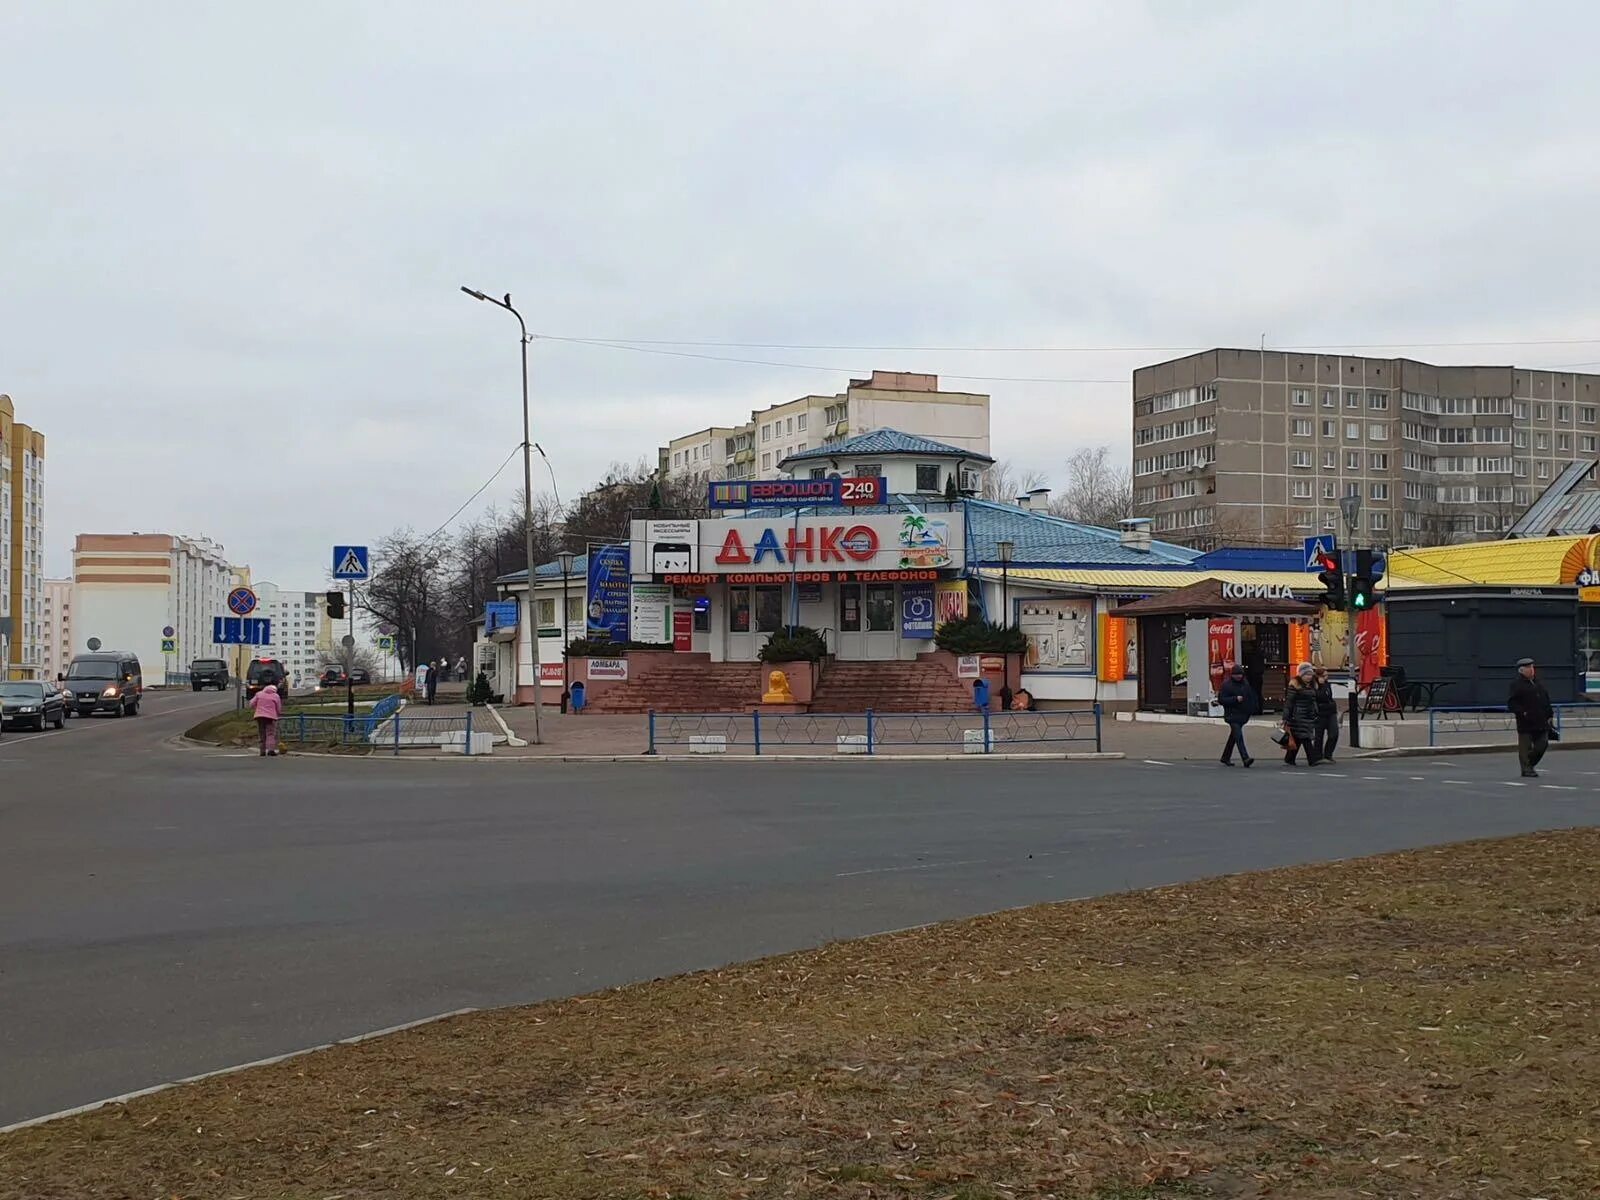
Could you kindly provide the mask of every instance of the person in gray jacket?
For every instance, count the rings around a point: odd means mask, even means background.
[[[1235,746],[1239,751],[1243,765],[1247,768],[1253,765],[1254,759],[1249,755],[1243,736],[1243,728],[1258,707],[1255,693],[1245,676],[1242,665],[1234,663],[1219,689],[1218,701],[1223,710],[1223,718],[1230,730],[1219,761],[1226,766],[1233,766],[1232,756]]]

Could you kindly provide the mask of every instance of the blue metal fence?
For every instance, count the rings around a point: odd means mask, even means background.
[[[1514,716],[1503,706],[1445,706],[1429,709],[1428,743],[1429,747],[1441,744],[1440,738],[1462,733],[1509,733],[1515,730]],[[1569,729],[1600,729],[1600,704],[1577,702],[1555,704],[1553,723],[1558,732],[1564,733]]]
[[[1102,710],[1099,704],[1080,709],[1018,712],[987,712],[908,714],[867,712],[852,714],[765,714],[758,710],[735,714],[647,713],[648,754],[656,754],[667,748],[719,744],[725,752],[759,755],[814,748],[841,755],[894,753],[910,746],[958,746],[975,753],[1006,753],[1053,744],[1083,743],[1100,752],[1102,745]]]
[[[359,747],[396,754],[407,748],[439,748],[446,745],[452,750],[459,739],[462,754],[470,754],[474,727],[473,712],[458,715],[418,716],[396,713],[375,720],[371,714],[345,715],[319,715],[289,712],[279,722],[278,731],[280,742],[310,748],[321,746]]]

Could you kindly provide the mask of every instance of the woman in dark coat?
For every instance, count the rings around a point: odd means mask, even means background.
[[[1314,668],[1308,663],[1301,663],[1295,677],[1290,681],[1286,701],[1284,725],[1293,740],[1285,755],[1285,765],[1295,766],[1300,749],[1305,748],[1308,766],[1317,766],[1321,758],[1319,738],[1317,696],[1314,681]]]

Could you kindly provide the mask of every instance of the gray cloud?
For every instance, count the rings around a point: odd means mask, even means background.
[[[50,438],[50,561],[58,571],[78,530],[159,528],[209,534],[278,582],[316,586],[332,541],[375,539],[397,523],[431,529],[475,489],[520,438],[514,321],[457,293],[460,283],[513,294],[535,330],[584,336],[851,344],[1253,345],[1263,331],[1274,344],[1600,336],[1600,310],[1588,287],[1600,166],[1592,120],[1600,93],[1582,53],[1600,30],[1592,5],[1566,4],[731,5],[289,4],[254,11],[197,3],[84,3],[0,14],[7,69],[0,81],[0,386]],[[536,430],[570,496],[614,459],[635,460],[665,437],[804,392],[839,390],[844,375],[538,342],[533,351]],[[1126,445],[1126,385],[959,383],[992,392],[997,453],[1048,470],[1084,441]],[[976,375],[1123,379],[1151,355],[709,350],[732,357]],[[1556,363],[1600,358],[1600,346],[1416,351],[1439,360]],[[101,485],[131,464],[141,485],[112,503]],[[521,474],[510,468],[484,499],[508,500]]]

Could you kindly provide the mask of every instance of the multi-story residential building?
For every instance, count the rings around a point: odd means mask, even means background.
[[[990,444],[989,395],[941,390],[935,374],[874,371],[868,379],[851,379],[845,392],[834,395],[807,395],[753,412],[749,421],[738,427],[714,427],[675,439],[659,452],[662,472],[672,477],[700,476],[709,479],[771,478],[781,474],[778,464],[795,455],[878,429],[891,428],[988,456]]]
[[[226,597],[234,579],[221,545],[207,538],[135,533],[131,534],[81,534],[75,539],[71,654],[84,651],[88,638],[97,638],[106,649],[131,650],[139,656],[148,681],[160,678],[163,670],[184,671],[193,657],[218,655],[222,650],[213,644],[212,618],[227,614]],[[163,630],[173,628],[178,646],[173,654],[162,654]]]
[[[251,584],[259,602],[255,615],[271,619],[273,640],[270,645],[258,648],[254,653],[260,657],[274,657],[283,663],[293,680],[310,680],[318,673],[322,661],[318,647],[318,625],[323,597],[321,593],[284,590],[267,580]]]
[[[44,584],[43,536],[45,501],[45,436],[37,430],[15,420],[15,408],[10,396],[0,395],[0,678],[39,678],[43,669],[42,615]]]
[[[1501,366],[1440,366],[1416,361],[1288,352],[1215,349],[1135,370],[1133,381],[1133,478],[1135,507],[1153,518],[1154,533],[1166,540],[1201,548],[1229,542],[1293,544],[1316,532],[1348,533],[1339,507],[1342,497],[1360,497],[1358,542],[1375,545],[1435,544],[1501,536],[1567,462],[1600,453],[1600,375]]]
[[[69,578],[45,580],[42,613],[43,660],[42,674],[45,679],[53,679],[59,674],[64,673],[72,654],[71,626],[73,581]]]

